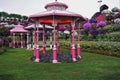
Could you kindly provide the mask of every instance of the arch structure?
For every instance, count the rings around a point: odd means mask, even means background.
[[[45,27],[45,25],[49,25],[53,27],[53,58],[52,63],[58,63],[57,56],[57,50],[58,50],[56,38],[57,30],[58,27],[60,27],[60,25],[69,25],[67,26],[71,27],[71,32],[70,32],[71,37],[70,44],[71,42],[70,47],[70,54],[71,52],[73,62],[74,62],[78,61],[76,59],[75,43],[74,40],[75,24],[77,23],[81,23],[79,22],[85,21],[85,18],[79,14],[77,14],[73,12],[67,10],[68,6],[66,4],[59,2],[57,0],[54,2],[50,3],[46,5],[45,6],[46,11],[35,14],[29,16],[29,19],[31,19],[35,21],[35,25],[34,29],[35,31],[34,35],[35,33],[34,52],[34,56],[36,57],[35,62],[39,62],[40,60],[39,48],[38,41],[38,25],[40,24],[44,25],[42,26]],[[81,58],[80,51],[80,38],[77,39],[79,39],[78,42],[77,51],[77,55],[80,59]]]

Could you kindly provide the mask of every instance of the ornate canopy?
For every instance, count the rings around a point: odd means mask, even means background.
[[[70,23],[74,20],[76,19],[82,21],[86,20],[83,18],[85,17],[83,17],[79,14],[69,11],[65,10],[69,7],[65,4],[57,1],[55,1],[55,2],[47,4],[46,6],[45,4],[45,8],[48,9],[46,11],[31,15],[28,17],[34,19],[38,21],[42,24],[42,23],[45,24],[53,24],[54,20],[56,20],[56,23],[59,24],[65,24]]]
[[[24,33],[29,32],[22,27],[25,27],[21,25],[17,25],[12,29],[11,28],[10,32],[19,33]]]

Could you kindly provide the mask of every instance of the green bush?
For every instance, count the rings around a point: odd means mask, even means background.
[[[106,29],[108,33],[113,32],[120,31],[120,24],[112,24],[105,27],[105,29]]]
[[[96,50],[94,49],[101,50],[102,50],[110,52],[112,51],[113,52],[120,52],[120,42],[114,42],[100,41],[81,41],[81,45],[80,43],[81,47],[81,49],[89,49]]]

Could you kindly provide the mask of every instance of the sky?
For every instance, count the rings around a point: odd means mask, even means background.
[[[0,11],[4,11],[10,13],[14,13],[24,15],[29,16],[36,13],[40,12],[45,11],[45,10],[44,6],[49,3],[56,1],[54,0],[0,0]],[[90,18],[93,14],[99,11],[99,9],[100,5],[101,5],[105,4],[109,6],[109,10],[110,10],[115,7],[118,7],[119,9],[120,5],[119,7],[120,2],[119,2],[120,0],[102,0],[102,3],[100,4],[99,5],[98,0],[58,0],[58,2],[62,2],[68,5],[69,6],[67,10],[80,14],[84,17]]]

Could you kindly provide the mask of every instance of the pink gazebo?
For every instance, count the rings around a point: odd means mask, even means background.
[[[39,62],[40,59],[39,54],[38,36],[38,24],[42,24],[44,28],[46,24],[47,25],[51,25],[52,26],[54,30],[53,31],[53,38],[54,36],[53,41],[53,58],[52,62],[54,63],[58,63],[57,56],[57,49],[58,51],[60,47],[58,46],[60,46],[59,43],[57,47],[56,35],[57,33],[57,28],[61,26],[59,25],[69,25],[67,26],[71,27],[72,31],[71,29],[71,38],[70,42],[71,40],[70,49],[71,53],[73,62],[74,62],[78,61],[76,59],[75,45],[74,40],[74,30],[76,22],[80,22],[79,23],[85,20],[86,19],[79,14],[74,13],[74,12],[69,11],[65,10],[69,7],[65,4],[57,1],[57,0],[54,2],[50,3],[46,5],[45,6],[46,11],[35,14],[29,16],[29,18],[34,20],[35,22],[35,28],[34,26],[35,30],[34,28],[35,32],[35,40],[34,45],[35,43],[34,52],[34,56],[36,57],[35,62]],[[78,57],[81,58],[80,51],[80,38],[78,38],[77,54]],[[43,45],[45,45],[44,43]]]
[[[21,25],[17,25],[12,29],[10,30],[11,34],[11,35],[13,38],[13,42],[11,43],[11,47],[16,48],[16,43],[18,46],[18,41],[15,40],[15,36],[18,32],[20,34],[20,38],[21,42],[20,41],[21,47],[22,49],[25,45],[25,42],[23,40],[23,35],[24,33],[27,34],[27,44],[28,46],[29,39],[29,35],[28,31],[23,28],[25,27]]]

